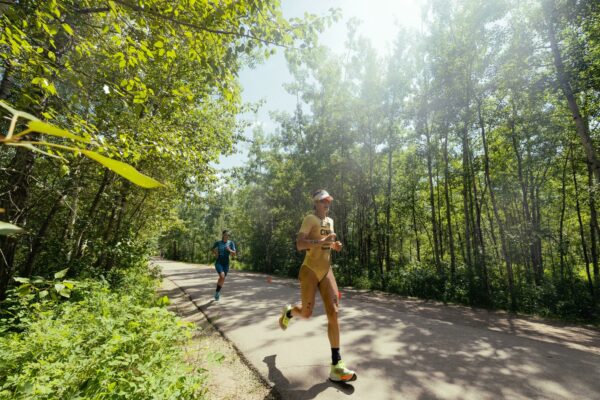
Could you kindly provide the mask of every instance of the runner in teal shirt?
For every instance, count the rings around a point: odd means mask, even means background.
[[[235,257],[236,251],[235,245],[233,241],[229,240],[229,232],[225,229],[222,233],[222,240],[215,242],[211,249],[213,253],[216,257],[215,268],[219,276],[217,287],[214,297],[215,301],[219,301],[220,297],[220,292],[224,284],[224,282],[229,270],[229,259],[230,255]]]

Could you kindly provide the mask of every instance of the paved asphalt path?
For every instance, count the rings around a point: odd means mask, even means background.
[[[164,275],[187,293],[196,305],[236,347],[283,399],[366,399],[370,400],[405,399],[477,399],[565,399],[600,400],[600,330],[525,317],[515,317],[507,314],[405,298],[379,293],[369,293],[342,288],[340,319],[342,337],[341,353],[346,364],[357,372],[358,380],[349,384],[335,384],[328,381],[330,349],[327,337],[327,322],[319,295],[313,317],[308,320],[293,319],[287,331],[280,331],[277,321],[283,305],[299,300],[299,286],[294,279],[273,278],[269,284],[266,275],[232,270],[227,279],[219,302],[212,301],[218,275],[211,266],[157,260]]]

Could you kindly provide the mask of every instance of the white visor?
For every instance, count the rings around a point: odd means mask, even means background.
[[[333,201],[333,198],[327,191],[323,190],[319,190],[313,197],[313,201],[320,201],[326,199],[329,201]]]

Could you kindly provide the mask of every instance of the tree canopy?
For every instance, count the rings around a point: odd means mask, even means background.
[[[25,229],[26,235],[1,237],[0,296],[6,290],[12,276],[49,274],[68,266],[74,275],[87,271],[92,274],[107,273],[119,258],[143,252],[161,230],[176,219],[174,208],[191,187],[198,188],[210,182],[214,175],[210,165],[219,155],[231,152],[244,126],[235,117],[248,106],[242,104],[237,76],[241,66],[261,62],[278,47],[311,46],[322,28],[337,15],[334,11],[327,18],[307,15],[302,19],[284,19],[277,1],[259,1],[67,0],[25,0],[0,3],[0,100],[86,141],[79,152],[70,152],[61,147],[68,138],[29,132],[21,138],[30,142],[43,141],[51,146],[42,153],[23,147],[3,146],[0,158],[2,219]],[[161,189],[150,191],[136,187],[81,154],[106,163],[106,157],[126,163],[164,185]],[[10,126],[10,112],[6,111],[9,120],[1,123],[3,134],[15,128]],[[25,122],[19,120],[16,132],[26,130]]]
[[[309,192],[324,186],[335,198],[332,211],[338,237],[345,243],[344,251],[333,259],[337,277],[344,284],[442,300],[590,320],[598,318],[600,289],[598,258],[599,231],[597,218],[598,160],[598,30],[600,10],[594,2],[541,0],[488,2],[479,0],[426,2],[421,32],[399,31],[392,52],[380,54],[351,27],[344,58],[323,47],[288,53],[289,67],[295,79],[287,87],[299,99],[295,112],[279,112],[275,131],[256,129],[246,166],[229,171],[235,184],[217,185],[215,190],[188,201],[181,215],[185,223],[177,236],[178,251],[169,255],[188,260],[200,260],[203,254],[189,249],[203,246],[194,232],[216,230],[218,224],[232,228],[244,260],[254,270],[296,276],[303,257],[293,246],[302,217],[311,210]]]

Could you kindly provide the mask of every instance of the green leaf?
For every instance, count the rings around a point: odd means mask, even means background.
[[[39,119],[34,116],[28,113],[14,109],[11,107],[5,102],[1,100],[0,101],[0,106],[4,108],[10,112],[15,116],[19,117],[23,117],[30,120],[36,121]]]
[[[15,225],[6,222],[0,221],[0,235],[9,235],[23,232],[23,229]]]
[[[168,306],[170,303],[170,301],[168,297],[166,296],[161,296],[157,301],[157,305],[160,306]]]
[[[100,163],[111,170],[137,185],[144,188],[155,188],[163,186],[161,183],[141,173],[131,166],[125,163],[101,155],[92,151],[86,150],[81,150],[82,153],[88,157]]]
[[[16,282],[23,283],[29,283],[30,281],[30,279],[23,277],[15,277],[13,278]]]
[[[207,355],[207,359],[218,364],[221,364],[225,359],[225,355],[219,352],[212,352]]]
[[[70,26],[69,24],[63,23],[62,26],[65,31],[70,35],[72,36],[74,35],[74,31],[73,30]]]
[[[75,285],[75,282],[73,281],[66,281],[66,280],[62,282],[65,286],[65,287],[69,289],[73,289]]]
[[[61,293],[59,292],[63,290],[64,288],[65,290],[65,285],[64,285],[61,283],[56,283],[54,286],[56,292]]]
[[[90,143],[89,139],[75,135],[67,131],[41,121],[31,121],[28,125],[29,129],[38,132],[55,136],[66,138],[73,140],[78,141],[85,143]]]
[[[20,296],[24,296],[30,293],[31,291],[31,285],[27,284],[23,284],[25,285],[21,285],[17,290],[18,295]]]
[[[61,290],[57,292],[62,296],[66,298],[70,298],[71,290],[67,289],[68,288],[64,288]]]
[[[163,42],[162,41],[158,41],[154,43],[154,47],[159,48],[163,48],[164,46]]]
[[[54,276],[55,279],[61,279],[65,277],[67,273],[69,268],[65,268],[67,269],[64,269],[55,273]]]
[[[46,297],[48,295],[48,291],[46,290],[41,291],[39,293],[39,297],[42,298]]]
[[[56,88],[53,83],[49,83],[49,84],[43,86],[43,89],[51,94],[56,95],[57,93]]]

